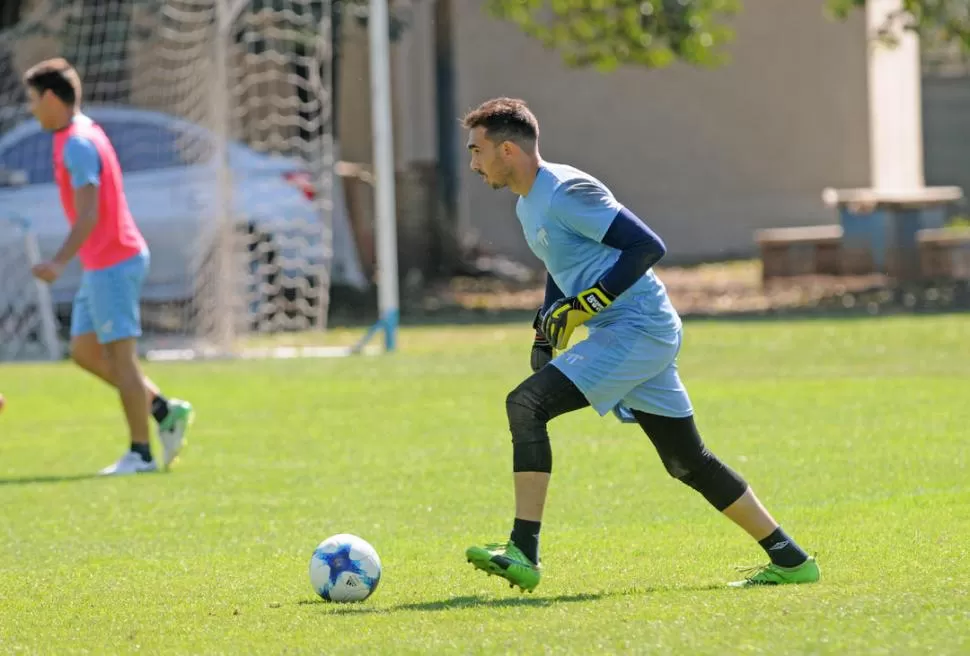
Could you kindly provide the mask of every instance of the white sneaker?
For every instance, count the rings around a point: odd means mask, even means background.
[[[158,429],[158,435],[163,447],[162,463],[164,468],[168,469],[186,444],[185,434],[194,420],[194,409],[190,403],[177,399],[169,399],[168,415]]]
[[[145,462],[140,454],[132,451],[128,451],[115,463],[100,470],[98,474],[103,476],[116,475],[125,475],[158,471],[155,461]]]

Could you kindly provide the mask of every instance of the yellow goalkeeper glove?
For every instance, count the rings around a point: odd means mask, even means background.
[[[598,313],[606,309],[616,298],[603,288],[600,283],[572,297],[568,297],[558,300],[548,310],[542,320],[542,332],[549,341],[553,348],[561,350],[566,348],[575,329],[583,324]]]

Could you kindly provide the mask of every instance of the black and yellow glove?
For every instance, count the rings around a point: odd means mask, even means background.
[[[566,297],[555,302],[544,315],[541,324],[541,331],[554,349],[561,350],[566,348],[575,329],[583,324],[598,313],[606,309],[616,298],[602,287],[599,283],[573,297]]]
[[[542,310],[540,307],[533,322],[535,334],[531,351],[530,364],[533,373],[537,372],[552,360],[554,354],[552,346],[546,338],[541,329]]]

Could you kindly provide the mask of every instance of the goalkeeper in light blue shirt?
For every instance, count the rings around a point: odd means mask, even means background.
[[[571,166],[543,161],[538,150],[539,122],[521,99],[497,98],[484,103],[464,117],[471,168],[495,189],[508,188],[519,197],[515,208],[528,245],[548,270],[545,299],[534,320],[535,335],[531,355],[532,375],[507,396],[506,407],[512,436],[516,513],[509,541],[469,548],[465,555],[477,568],[506,579],[512,585],[531,592],[540,583],[539,532],[553,461],[546,423],[557,416],[589,406],[602,415],[612,411],[623,420],[638,423],[654,445],[669,474],[699,492],[712,505],[747,532],[767,552],[770,563],[750,569],[733,587],[815,582],[821,577],[817,563],[772,518],[743,478],[708,450],[696,428],[690,399],[678,373],[676,361],[682,342],[682,323],[653,267],[665,254],[664,242],[597,179]],[[570,346],[573,332],[583,324],[590,330],[587,339]]]

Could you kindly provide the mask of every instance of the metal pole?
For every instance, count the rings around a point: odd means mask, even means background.
[[[311,167],[316,176],[316,202],[322,224],[321,254],[324,259],[317,278],[318,290],[316,326],[319,331],[327,330],[333,264],[335,257],[333,243],[336,203],[335,185],[342,183],[335,175],[334,125],[337,108],[334,103],[334,27],[331,20],[332,6],[331,0],[325,0],[321,4],[321,18],[318,30],[316,47],[312,51],[315,56],[311,57],[312,68],[320,70],[311,70],[311,76],[315,83],[311,87],[311,92],[316,92],[318,98],[310,100],[318,103],[320,125],[315,127],[316,135],[312,155],[315,159]],[[317,56],[322,60],[318,67]]]
[[[214,160],[216,164],[216,191],[215,198],[216,226],[213,232],[215,248],[215,266],[209,267],[216,279],[211,281],[212,307],[215,314],[212,324],[212,331],[218,348],[226,354],[233,349],[234,333],[234,304],[235,288],[232,261],[232,195],[228,156],[228,143],[230,135],[228,40],[234,20],[248,0],[237,0],[230,8],[224,0],[215,0],[216,37],[213,44],[213,83],[210,93],[213,130],[216,135],[214,147]]]
[[[371,0],[369,21],[370,65],[374,166],[376,185],[375,190],[377,254],[378,258],[379,311],[385,330],[385,349],[392,352],[396,347],[396,335],[399,316],[399,299],[395,196],[395,171],[393,155],[393,132],[391,106],[391,86],[389,66],[389,21],[387,0]]]
[[[61,357],[61,352],[57,332],[52,302],[48,286],[36,278],[32,278],[37,295],[38,311],[41,323],[41,333],[43,342],[50,360],[55,360]],[[25,222],[24,231],[24,242],[28,261],[31,266],[38,264],[42,261],[35,233],[30,225]]]

